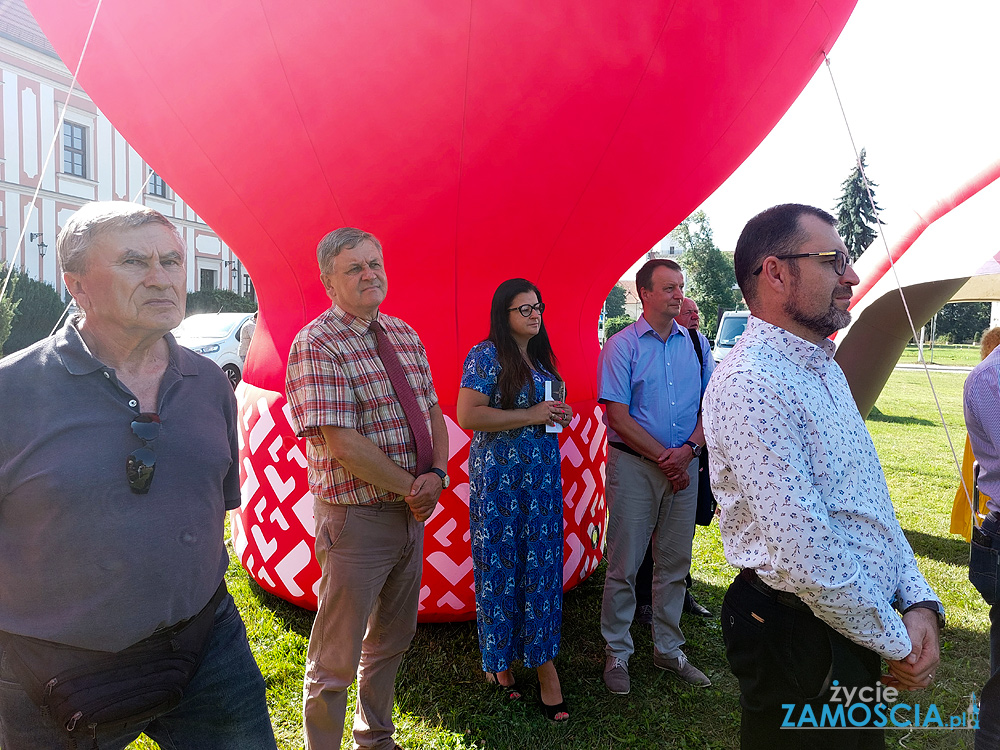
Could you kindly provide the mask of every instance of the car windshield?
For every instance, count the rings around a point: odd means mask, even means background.
[[[734,317],[730,317],[723,320],[722,324],[716,338],[716,346],[734,346],[739,337],[743,334],[747,324],[747,317],[742,317],[738,318]]]
[[[175,337],[180,338],[226,338],[236,325],[240,323],[240,319],[227,316],[223,317],[215,315],[196,315],[185,319],[173,332]]]

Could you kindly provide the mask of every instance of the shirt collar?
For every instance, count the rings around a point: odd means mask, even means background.
[[[54,334],[56,352],[69,373],[73,375],[83,375],[102,370],[109,367],[91,353],[79,331],[79,324],[82,320],[82,315],[69,317],[63,327]],[[164,337],[168,345],[169,359],[168,367],[175,366],[182,376],[197,375],[197,367],[193,352],[184,351],[176,342],[172,334],[168,332]]]
[[[329,315],[335,320],[360,335],[368,334],[372,322],[361,318],[345,311],[335,304],[329,309]],[[381,316],[378,312],[374,320],[380,320]]]
[[[748,320],[747,330],[745,335],[749,334],[768,344],[794,364],[811,369],[821,369],[831,362],[836,351],[836,345],[827,338],[817,345],[786,330],[751,315]]]
[[[645,318],[641,313],[635,324],[637,334],[640,338],[650,332],[659,339],[659,334],[654,330]],[[680,328],[674,319],[672,322],[672,326],[668,338],[681,333]]]
[[[78,326],[81,320],[81,316],[70,316],[64,325],[54,336],[55,340],[55,350],[69,373],[75,375],[83,375],[103,369],[105,365],[93,356],[83,339],[79,331]]]

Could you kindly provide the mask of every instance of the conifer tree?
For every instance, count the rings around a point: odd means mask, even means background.
[[[849,176],[842,184],[842,193],[834,212],[838,222],[837,228],[847,247],[852,262],[858,258],[877,236],[877,226],[883,223],[876,215],[882,209],[875,200],[874,188],[878,185],[869,179],[872,199],[870,202],[862,176],[862,168],[867,176],[866,151],[862,149],[859,157],[860,165],[855,165]]]

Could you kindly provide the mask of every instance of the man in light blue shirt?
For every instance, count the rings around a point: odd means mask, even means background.
[[[675,322],[683,300],[684,279],[680,267],[673,261],[658,258],[645,263],[635,279],[644,315],[607,341],[599,362],[599,399],[606,407],[609,446],[606,489],[608,506],[607,566],[600,627],[607,644],[604,680],[611,693],[626,694],[631,690],[627,663],[634,649],[629,629],[636,609],[635,577],[651,538],[653,542],[653,663],[695,686],[710,686],[710,679],[688,662],[681,648],[685,641],[679,625],[686,590],[684,580],[689,571],[697,496],[698,461],[704,442],[700,416],[700,399],[712,371],[712,357],[700,364],[687,330]],[[702,351],[708,352],[708,342],[702,338]]]
[[[975,738],[976,747],[1000,747],[1000,586],[997,575],[1000,570],[1000,347],[973,369],[964,384],[964,414],[973,453],[979,465],[978,488],[989,497],[988,514],[979,527],[973,523],[969,578],[990,608],[990,678],[981,691],[979,722]]]

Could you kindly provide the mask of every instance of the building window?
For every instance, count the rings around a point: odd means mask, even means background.
[[[64,173],[87,178],[87,145],[86,141],[87,129],[80,125],[64,121],[63,132]]]
[[[216,290],[216,270],[203,268],[200,271],[200,291]]]
[[[154,172],[152,172],[148,184],[148,194],[163,198],[167,198],[167,186],[161,177]]]

